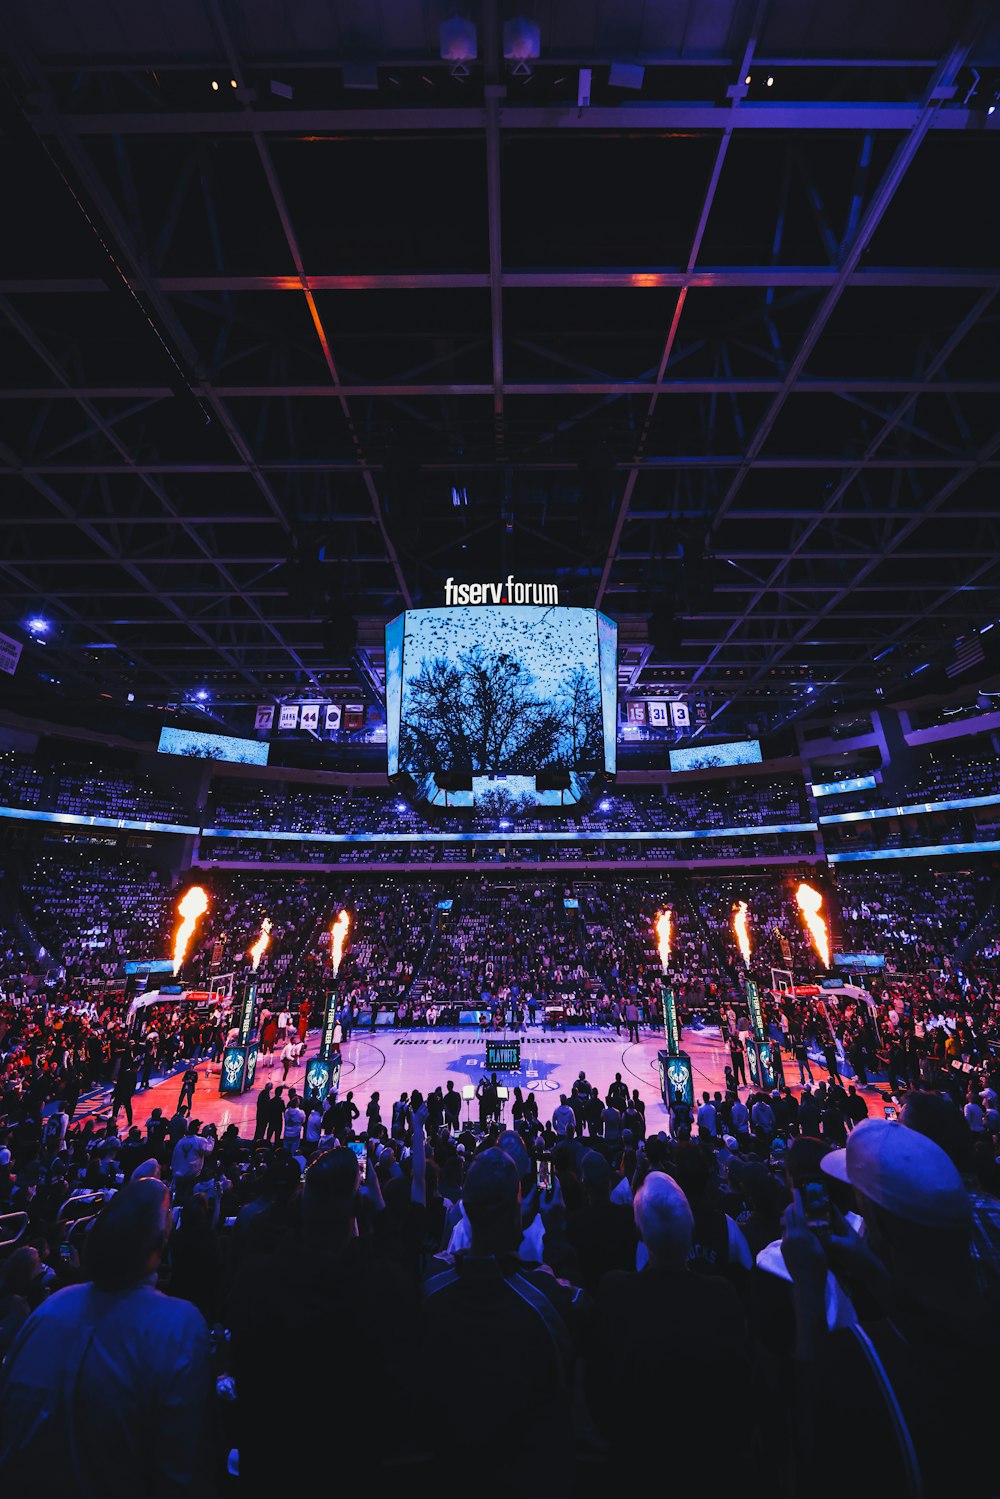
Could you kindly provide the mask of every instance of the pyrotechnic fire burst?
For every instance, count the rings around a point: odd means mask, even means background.
[[[737,942],[746,966],[750,966],[751,948],[748,926],[748,911],[746,900],[739,902],[735,909],[733,919],[733,926]]]
[[[272,925],[270,918],[264,916],[260,933],[256,941],[250,949],[253,971],[257,971],[261,959],[269,944]]]
[[[796,893],[796,900],[816,951],[824,967],[830,967],[830,949],[828,927],[822,915],[822,894],[804,882],[799,884]]]
[[[206,912],[209,903],[206,891],[200,886],[193,886],[187,891],[178,904],[177,910],[182,919],[175,935],[173,958],[173,969],[174,977],[178,974],[185,958],[189,943],[198,919]]]
[[[654,926],[657,936],[658,945],[661,965],[664,971],[668,970],[672,935],[672,911],[668,908],[658,914],[655,920]]]
[[[331,951],[333,972],[335,977],[339,969],[342,959],[344,947],[349,933],[351,923],[349,913],[343,908],[338,914],[331,928]]]

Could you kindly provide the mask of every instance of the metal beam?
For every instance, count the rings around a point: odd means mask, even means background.
[[[412,600],[397,553],[386,527],[380,497],[362,448],[359,432],[342,387],[329,336],[321,318],[312,288],[305,284],[305,267],[298,240],[274,164],[269,145],[262,132],[254,131],[252,138],[299,282],[298,290],[304,295],[312,324],[355,451],[357,465],[368,493],[374,519],[378,527],[404,603],[411,608]],[[239,94],[247,95],[242,66],[218,0],[206,0],[207,10],[225,51],[230,68],[240,87]]]
[[[721,503],[712,530],[716,529],[733,503],[752,462],[762,451],[786,402],[836,308],[852,274],[859,264],[932,124],[952,92],[954,83],[971,50],[973,36],[965,34],[942,61],[930,82],[913,123],[895,151],[867,207],[861,215],[857,230],[843,256],[835,281],[820,304],[787,369],[782,385],[756,429],[747,451],[746,462],[734,478]]]
[[[96,430],[100,431],[121,456],[126,468],[139,476],[147,491],[153,495],[174,522],[175,526],[186,534],[206,561],[213,565],[232,588],[238,588],[238,584],[206,542],[199,529],[192,526],[174,504],[161,485],[150,474],[142,474],[132,459],[130,450],[104,416],[88,401],[80,404]],[[169,596],[160,593],[152,586],[144,573],[125,558],[117,556],[110,541],[96,528],[78,520],[74,509],[47,483],[39,489],[66,519],[70,520],[108,555],[115,558],[150,594],[158,599],[196,634],[200,632],[200,625],[186,617]],[[0,300],[0,308],[10,326],[16,330],[36,356],[45,363],[56,379],[65,380],[64,372],[49,350],[9,303]],[[272,630],[276,640],[306,677],[311,679],[311,672],[270,625],[251,600],[247,604],[264,627]],[[244,672],[241,663],[220,648],[220,652],[234,669]],[[9,459],[16,458],[4,444],[0,444],[0,452]],[[19,471],[27,477],[31,477],[24,465],[18,464]],[[248,677],[258,689],[262,685]],[[281,525],[288,524],[280,514]],[[37,486],[39,476],[33,479]]]
[[[570,267],[552,270],[503,269],[500,279],[502,290],[580,290],[585,289],[644,290],[773,288],[823,291],[838,282],[838,269],[827,266],[763,266],[715,266],[689,269],[673,267]],[[304,276],[206,273],[196,275],[148,277],[149,285],[166,294],[218,294],[242,292],[363,291],[462,291],[491,289],[489,272],[443,272],[327,274],[307,272]],[[885,289],[973,289],[1000,285],[1000,270],[991,267],[964,268],[881,266],[856,268],[847,279],[850,287]],[[0,294],[17,296],[46,295],[109,294],[109,286],[103,279],[80,277],[0,277]]]
[[[765,395],[777,393],[783,385],[779,379],[744,377],[687,378],[659,379],[524,382],[505,380],[502,387],[504,394],[529,397],[693,395]],[[220,399],[317,399],[401,397],[414,398],[488,397],[494,392],[493,384],[388,383],[342,385],[337,389],[328,384],[194,385],[194,393],[206,396],[211,388]],[[847,397],[857,394],[903,395],[986,396],[1000,394],[1000,379],[902,379],[873,376],[801,379],[794,394]],[[177,393],[168,386],[69,386],[61,387],[0,387],[0,401],[89,400],[135,400],[142,404],[174,399]]]
[[[745,616],[750,614],[765,593],[775,584],[819,526],[832,514],[859,474],[867,467],[878,463],[877,451],[911,408],[917,396],[909,396],[891,413],[870,443],[862,460],[852,466],[828,496],[821,509],[812,516],[788,553],[773,571],[766,585],[758,592],[747,606]],[[932,360],[924,374],[931,380],[945,364],[993,301],[996,293],[986,292],[980,297]],[[971,463],[962,464],[957,471],[964,477],[979,468],[988,466],[993,458],[988,449]],[[936,507],[932,500],[928,506],[918,507],[918,512],[908,524],[913,528]],[[896,472],[906,467],[906,460],[897,458],[888,465]],[[954,473],[957,464],[952,459],[946,466]],[[739,626],[735,625],[727,635],[727,641]],[[729,492],[736,498],[735,481]],[[718,516],[713,526],[718,526]]]
[[[500,82],[498,0],[484,0],[482,15],[484,26],[484,50],[486,77],[485,104],[486,189],[489,271],[493,411],[496,446],[504,447],[504,375],[502,273],[500,105],[507,92]]]
[[[688,273],[693,271],[698,258],[732,135],[733,120],[739,112],[737,105],[745,98],[746,86],[743,81],[750,66],[768,0],[758,0],[754,20],[737,76],[730,90],[729,117],[719,140],[705,192],[686,267]],[[627,478],[615,517],[605,561],[595,597],[595,607],[600,609],[615,560],[637,480],[638,469],[633,468]],[[657,370],[657,384],[662,384],[673,352],[687,296],[687,287],[682,287],[679,291]],[[643,454],[658,400],[658,393],[654,392],[651,396],[636,450],[637,457]]]
[[[741,131],[790,132],[814,131],[910,133],[921,119],[921,105],[906,102],[842,103],[799,101],[744,101],[733,123],[729,106],[706,103],[625,104],[577,109],[575,104],[541,106],[513,103],[504,111],[504,131],[603,134],[629,136],[640,133],[689,135],[720,132],[733,127]],[[349,135],[375,136],[472,133],[480,136],[485,131],[485,109],[454,107],[351,109],[227,109],[220,98],[220,109],[193,111],[73,113],[73,128],[81,138],[108,136],[276,136],[306,140]],[[992,131],[996,126],[983,110],[957,106],[939,112],[931,128],[941,132]],[[34,111],[28,118],[40,134],[58,134],[59,120],[50,107]]]

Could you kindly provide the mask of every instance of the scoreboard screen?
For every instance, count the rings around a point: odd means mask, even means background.
[[[486,1066],[488,1070],[518,1072],[521,1068],[521,1041],[487,1041],[486,1052]]]

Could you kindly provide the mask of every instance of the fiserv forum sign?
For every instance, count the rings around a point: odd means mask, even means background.
[[[512,574],[504,581],[489,583],[457,584],[452,576],[445,580],[445,606],[461,605],[512,604],[558,605],[558,585],[515,582]]]

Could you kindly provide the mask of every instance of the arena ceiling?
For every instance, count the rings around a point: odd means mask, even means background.
[[[216,711],[353,678],[379,690],[381,625],[404,605],[442,603],[444,577],[558,582],[564,601],[599,605],[620,620],[623,688],[674,688],[706,697],[715,731],[776,727],[806,708],[907,692],[910,677],[1000,616],[1000,387],[995,206],[1000,150],[998,9],[915,0],[596,0],[524,5],[541,38],[538,57],[509,31],[515,5],[469,4],[477,57],[444,61],[439,26],[455,9],[421,0],[145,0],[9,0],[4,16],[0,153],[8,214],[0,245],[0,629],[27,644],[19,685],[177,703],[206,688]]]

